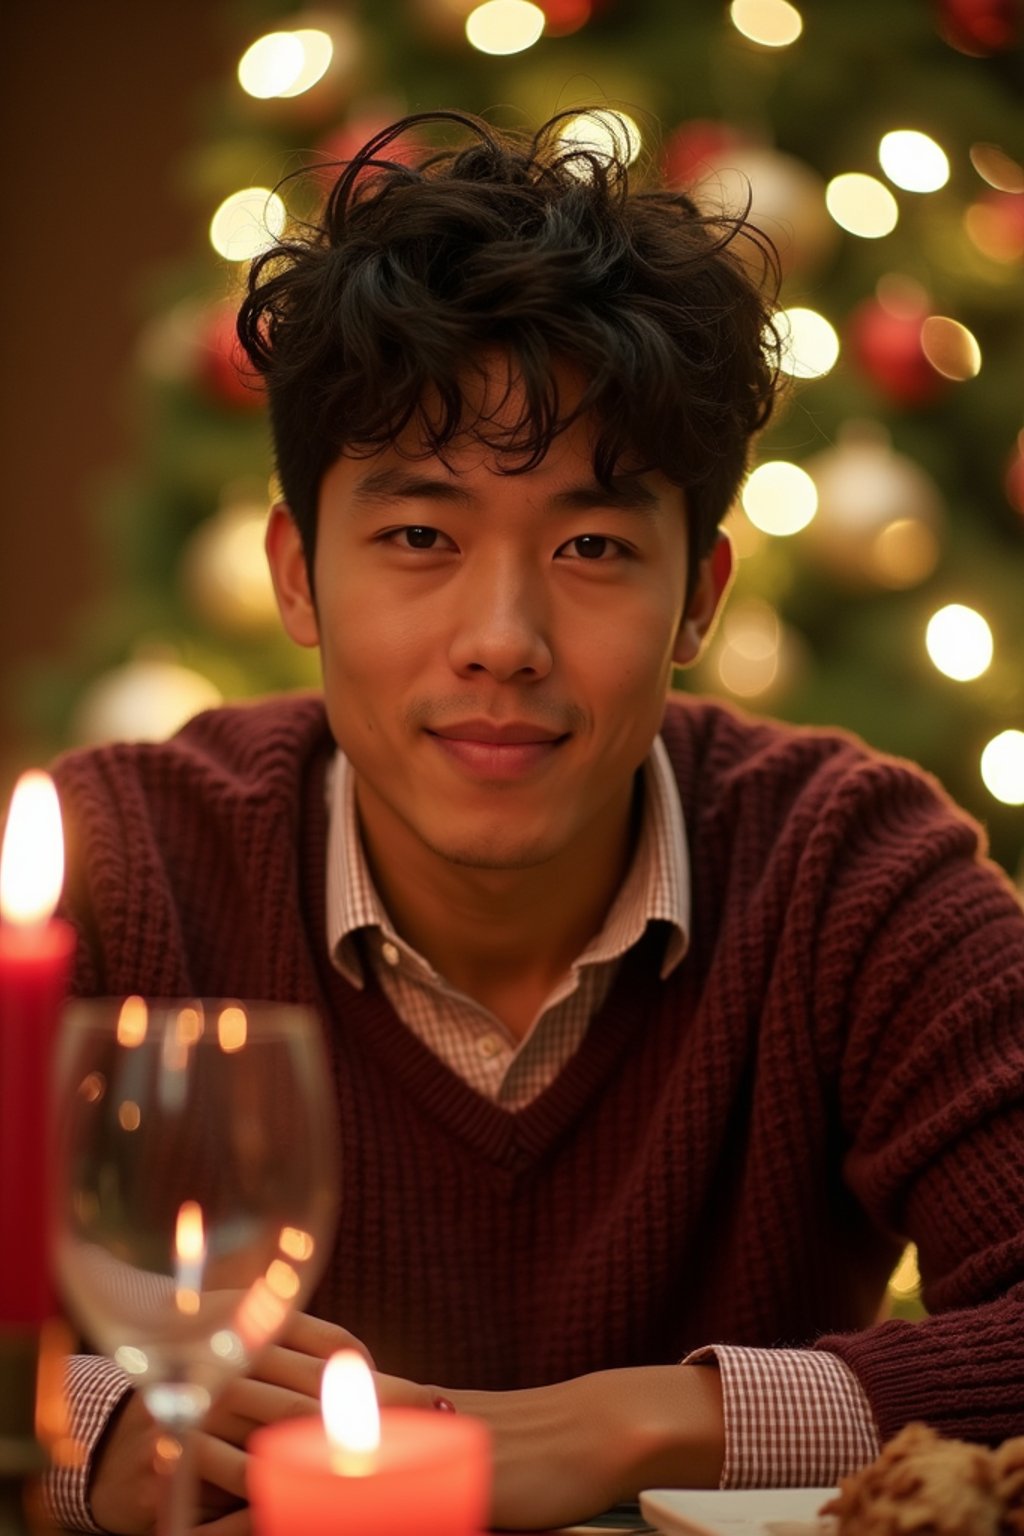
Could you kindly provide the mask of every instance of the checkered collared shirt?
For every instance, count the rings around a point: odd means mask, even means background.
[[[352,769],[339,752],[328,788],[330,819],[327,884],[327,939],[335,965],[356,987],[364,983],[363,957],[368,957],[382,989],[401,1019],[447,1066],[478,1092],[513,1111],[526,1105],[547,1087],[576,1050],[609,989],[623,955],[641,938],[649,921],[662,920],[672,925],[660,974],[668,976],[686,953],[691,909],[690,868],[682,807],[666,749],[658,737],[644,768],[644,809],[634,860],[601,929],[546,1000],[522,1040],[517,1041],[493,1014],[453,987],[395,931],[373,885],[359,834]],[[759,1350],[720,1344],[695,1352],[684,1363],[719,1364],[725,1408],[726,1452],[722,1486],[731,1488],[792,1485],[825,1486],[878,1455],[879,1439],[867,1398],[847,1366],[832,1354],[808,1350]]]

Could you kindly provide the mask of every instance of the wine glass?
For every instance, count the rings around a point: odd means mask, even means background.
[[[319,1024],[311,1010],[285,1004],[193,999],[157,1000],[130,997],[73,1002],[66,1010],[57,1048],[54,1244],[59,1282],[70,1313],[88,1340],[127,1371],[159,1428],[158,1460],[167,1476],[159,1527],[170,1536],[180,1536],[190,1525],[194,1492],[189,1452],[192,1435],[217,1395],[304,1302],[323,1269],[333,1232],[337,1195],[335,1109]]]

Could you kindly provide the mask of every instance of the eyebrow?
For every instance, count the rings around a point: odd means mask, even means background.
[[[381,498],[421,499],[451,502],[468,502],[473,499],[472,494],[454,482],[436,477],[403,470],[397,467],[375,469],[362,477],[355,486],[355,496],[361,500],[371,501]]]
[[[356,482],[355,497],[362,501],[373,501],[381,498],[431,501],[466,505],[476,500],[477,495],[453,481],[392,466],[373,470]],[[636,475],[620,475],[606,485],[594,480],[558,491],[550,499],[555,506],[567,510],[613,509],[650,515],[661,507],[661,498]]]

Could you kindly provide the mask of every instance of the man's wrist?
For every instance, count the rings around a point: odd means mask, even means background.
[[[716,1367],[675,1365],[643,1367],[604,1373],[624,1431],[618,1441],[621,1464],[621,1498],[635,1498],[640,1489],[654,1487],[719,1487],[725,1455],[725,1437],[721,1382]]]

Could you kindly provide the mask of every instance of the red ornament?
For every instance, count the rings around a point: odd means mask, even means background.
[[[1008,50],[1020,40],[1022,32],[1022,0],[937,0],[938,30],[944,41],[959,51],[973,57],[983,57]]]
[[[908,308],[893,312],[873,297],[859,304],[849,318],[847,331],[853,357],[874,386],[893,403],[906,406],[924,405],[944,393],[948,383],[930,364],[921,346],[921,329],[928,311]]]
[[[374,136],[389,126],[403,114],[397,107],[393,114],[383,113],[363,116],[337,126],[317,144],[312,171],[328,191],[334,185],[346,163],[356,157]],[[426,151],[425,141],[412,130],[391,142],[380,153],[380,159],[403,164],[416,163]]]
[[[737,128],[726,122],[708,119],[693,119],[681,124],[666,140],[663,149],[663,167],[666,178],[671,185],[687,187],[703,179],[736,149],[750,142]]]
[[[545,36],[550,37],[567,36],[580,30],[591,18],[594,7],[591,0],[539,0],[546,17]]]
[[[235,327],[236,309],[232,304],[218,306],[212,310],[200,333],[196,355],[196,371],[198,380],[208,395],[220,405],[236,410],[256,411],[263,407],[265,395],[262,378],[251,367],[238,339]]]

